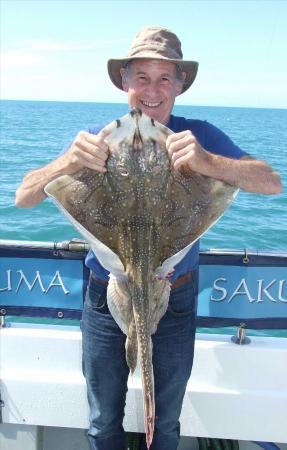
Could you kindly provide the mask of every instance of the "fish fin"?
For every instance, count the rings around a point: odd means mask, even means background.
[[[90,245],[92,250],[103,267],[110,272],[115,276],[120,279],[125,279],[126,277],[123,264],[118,256],[108,247],[102,242],[94,236],[80,223],[75,219],[54,195],[55,190],[57,193],[57,186],[54,181],[47,184],[45,188],[45,192],[53,201],[70,221],[73,225]],[[69,180],[68,176],[64,176],[57,179],[57,182],[61,182],[62,185],[65,181],[65,178],[67,178],[66,182],[70,181]]]
[[[194,173],[190,181],[189,189],[191,190],[193,185],[201,186],[205,186],[206,191],[204,196],[208,197],[208,204],[203,208],[198,208],[197,214],[194,214],[194,223],[189,225],[193,232],[190,234],[191,242],[186,246],[171,256],[165,259],[161,265],[155,269],[155,275],[160,278],[166,278],[168,274],[172,272],[174,268],[185,256],[197,240],[210,229],[221,217],[237,195],[240,190],[221,181],[195,173]],[[194,198],[190,196],[191,202],[189,206],[190,212],[197,207],[196,203],[194,203]],[[192,214],[187,216],[192,218]],[[168,233],[174,233],[172,230]],[[203,226],[201,222],[205,222]],[[207,215],[208,220],[205,219]]]
[[[107,301],[109,309],[114,319],[120,328],[127,337],[125,345],[126,353],[126,360],[132,374],[134,372],[137,364],[137,354],[138,350],[137,341],[137,336],[135,323],[133,315],[133,311],[132,302],[127,283],[116,280],[112,275],[108,284],[107,295]]]
[[[193,245],[195,241],[186,246],[186,247],[164,261],[161,266],[158,267],[155,271],[156,276],[163,279],[167,277],[167,275],[173,271],[175,266],[181,261],[191,248]]]
[[[133,320],[133,311],[131,298],[127,283],[122,282],[111,276],[108,284],[107,293],[107,301],[110,312],[116,322],[124,334],[128,335],[130,325]]]
[[[135,323],[134,319],[130,324],[126,341],[125,345],[126,353],[126,359],[129,369],[130,367],[131,374],[133,374],[136,368],[137,362],[137,355],[138,351],[137,336]]]

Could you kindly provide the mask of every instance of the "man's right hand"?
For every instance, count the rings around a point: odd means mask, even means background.
[[[63,156],[64,158],[66,157],[70,167],[69,173],[73,173],[85,167],[101,172],[106,172],[106,163],[108,156],[108,146],[104,139],[104,135],[95,135],[84,131],[80,131],[74,140],[69,149]]]
[[[94,135],[84,131],[80,131],[76,137],[68,150],[58,158],[45,166],[28,173],[24,178],[16,193],[15,205],[19,207],[30,207],[34,206],[46,197],[44,189],[47,183],[62,175],[69,175],[74,173],[85,167],[95,170],[102,173],[106,172],[106,161],[108,157],[108,146],[104,139],[105,136],[102,131],[101,135]]]

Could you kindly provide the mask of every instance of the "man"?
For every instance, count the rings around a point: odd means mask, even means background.
[[[129,107],[138,107],[149,116],[166,125],[175,132],[167,138],[166,146],[174,169],[183,168],[216,178],[248,191],[274,195],[282,190],[280,178],[267,163],[253,159],[239,148],[222,132],[206,122],[171,116],[175,98],[190,87],[196,76],[198,63],[182,59],[181,44],[176,35],[163,28],[149,27],[139,32],[126,58],[108,60],[108,69],[111,80],[119,88],[127,92]],[[83,338],[83,368],[87,383],[88,398],[90,407],[90,425],[88,436],[91,450],[125,450],[125,439],[122,425],[127,387],[128,369],[125,359],[125,337],[109,313],[106,301],[108,274],[90,251],[86,261],[91,273],[83,314],[82,326]],[[199,247],[198,242],[176,267],[171,280],[172,286],[168,310],[161,320],[153,339],[153,358],[155,385],[156,423],[151,450],[176,450],[179,440],[179,417],[187,382],[191,373],[195,331],[197,271]],[[93,129],[88,132],[79,133],[66,153],[43,168],[31,172],[24,179],[16,194],[16,205],[24,207],[33,206],[45,198],[43,188],[50,181],[63,174],[71,174],[85,167],[104,173],[109,149],[104,139],[97,136],[98,130]]]

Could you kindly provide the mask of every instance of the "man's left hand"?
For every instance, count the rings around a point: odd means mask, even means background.
[[[178,170],[182,167],[183,168],[188,168],[194,171],[202,173],[206,173],[206,167],[209,163],[209,153],[204,150],[190,130],[187,130],[182,132],[172,134],[167,138],[166,145],[171,161],[172,166],[174,170]]]

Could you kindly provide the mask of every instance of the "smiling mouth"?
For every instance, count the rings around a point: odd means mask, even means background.
[[[140,100],[140,102],[143,106],[151,108],[155,108],[159,107],[162,103],[163,102],[150,102],[142,100]]]

